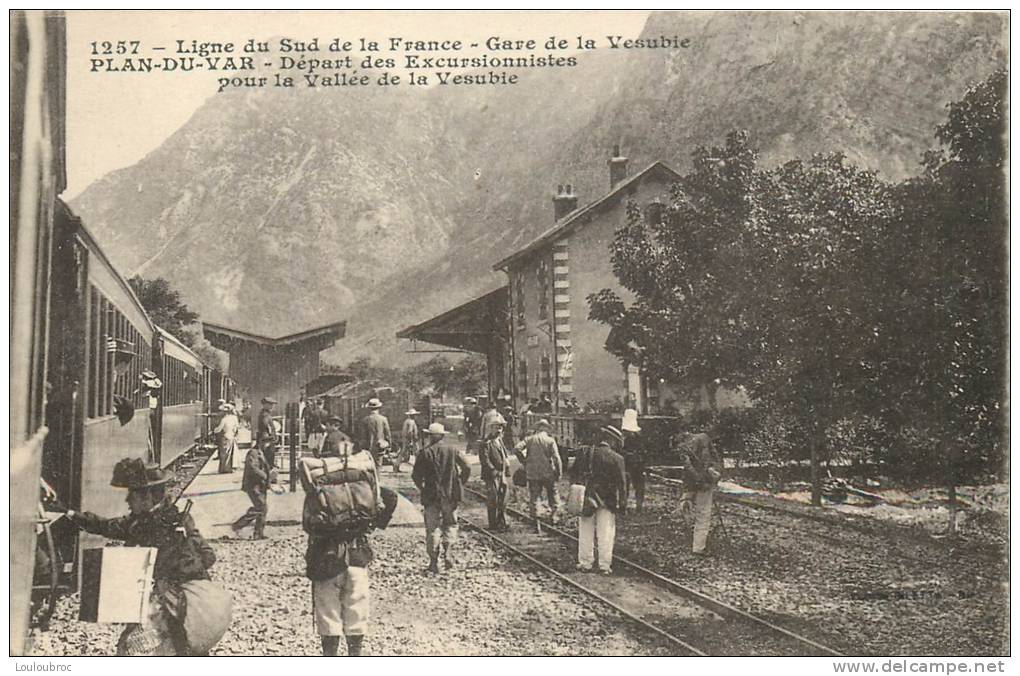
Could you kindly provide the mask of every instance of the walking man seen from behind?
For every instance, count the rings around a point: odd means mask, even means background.
[[[443,424],[433,423],[428,427],[429,441],[416,460],[411,478],[420,492],[424,513],[427,552],[429,557],[429,572],[439,573],[438,562],[441,542],[445,566],[448,570],[455,565],[452,549],[457,539],[457,509],[462,497],[462,485],[470,476],[470,467],[463,453],[451,446],[443,443],[446,432]]]
[[[390,449],[392,442],[392,437],[388,419],[379,411],[383,406],[381,400],[373,397],[367,402],[366,407],[371,410],[369,414],[363,421],[363,436],[362,440],[363,448],[371,453],[378,468],[382,464],[382,454]]]
[[[551,522],[556,523],[559,500],[556,484],[562,474],[562,462],[556,441],[550,434],[551,426],[548,420],[540,419],[536,425],[536,431],[517,444],[516,449],[518,456],[524,450],[523,464],[525,468],[529,493],[529,509],[531,517],[536,520],[536,532],[541,533],[541,528],[537,518],[537,508],[539,497],[545,491],[551,514]]]
[[[606,437],[595,448],[579,454],[572,469],[572,482],[586,486],[586,503],[578,524],[578,570],[590,571],[594,563],[594,550],[597,541],[599,570],[605,574],[610,574],[616,533],[616,515],[625,512],[627,501],[627,487],[624,459],[612,446],[619,448],[623,442],[623,434],[614,426],[608,426],[602,429]]]

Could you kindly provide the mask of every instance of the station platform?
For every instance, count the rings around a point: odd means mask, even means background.
[[[250,527],[235,535],[230,525],[250,508],[251,502],[241,487],[246,449],[239,449],[234,458],[235,469],[232,473],[219,474],[215,452],[182,496],[178,506],[182,508],[186,500],[192,500],[191,515],[203,536],[210,539],[248,538],[251,534]],[[300,528],[305,493],[298,484],[294,492],[289,491],[290,477],[288,471],[279,470],[279,484],[286,491],[281,494],[270,492],[268,496],[268,516],[265,535],[270,538],[282,537],[292,533],[295,527]],[[423,525],[421,509],[402,496],[390,525]],[[402,474],[395,474],[388,465],[380,469],[380,481],[383,486],[396,487],[399,477],[407,477],[412,469],[412,463],[404,463]],[[477,474],[478,456],[468,455],[469,462],[473,465],[473,474]]]

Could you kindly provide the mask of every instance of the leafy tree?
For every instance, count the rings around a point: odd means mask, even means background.
[[[1002,69],[983,82],[971,87],[961,101],[949,104],[948,120],[935,130],[941,147],[926,153],[924,175],[899,187],[898,196],[904,206],[898,223],[884,234],[884,269],[891,282],[884,300],[882,381],[884,398],[890,405],[882,413],[890,426],[905,435],[919,432],[936,441],[927,466],[928,473],[943,476],[953,493],[958,480],[1001,468],[1003,445],[1007,323],[1006,244],[1008,234],[1005,187],[1005,98],[1009,75]]]
[[[451,387],[463,396],[473,395],[480,392],[484,392],[487,388],[487,362],[483,356],[475,354],[470,354],[465,356],[454,365],[451,377]]]
[[[645,219],[635,204],[628,204],[628,224],[619,230],[611,246],[613,269],[622,286],[635,298],[628,307],[614,290],[606,289],[589,297],[590,318],[612,325],[614,341],[608,348],[625,362],[642,367],[649,376],[707,388],[714,408],[716,388],[721,384],[735,387],[747,379],[749,367],[753,367],[756,341],[750,339],[752,316],[746,312],[756,288],[746,261],[749,252],[747,241],[758,177],[755,172],[757,152],[749,146],[746,132],[733,132],[723,147],[697,148],[693,154],[694,171],[683,177],[673,189],[672,202],[661,219]],[[748,295],[734,294],[738,288]]]
[[[172,288],[167,280],[162,278],[146,280],[137,275],[129,279],[129,284],[154,323],[173,335],[190,347],[194,344],[195,334],[185,329],[197,321],[198,315],[186,306],[177,291]]]

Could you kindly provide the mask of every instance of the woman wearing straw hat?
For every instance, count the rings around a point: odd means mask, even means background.
[[[623,432],[623,439],[622,454],[625,460],[627,475],[635,494],[637,511],[642,512],[644,503],[646,482],[645,480],[646,462],[645,450],[638,435],[642,429],[638,426],[638,412],[634,409],[628,409],[624,411],[620,430]]]
[[[218,436],[218,473],[223,474],[234,472],[234,455],[236,448],[236,438],[240,425],[239,421],[232,404],[224,403],[218,408],[223,415],[214,431]]]

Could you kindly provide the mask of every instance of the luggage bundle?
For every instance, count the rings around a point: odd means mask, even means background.
[[[313,535],[349,541],[365,534],[375,527],[380,510],[380,497],[374,460],[368,451],[355,454],[325,458],[305,458],[300,461],[300,471],[301,481],[306,493],[303,509],[302,524],[305,531]]]

